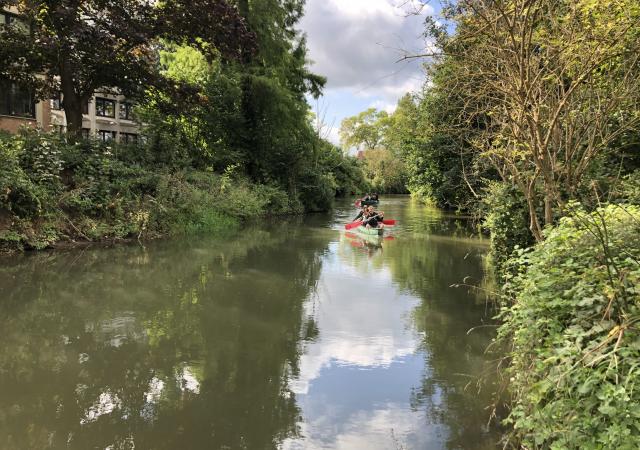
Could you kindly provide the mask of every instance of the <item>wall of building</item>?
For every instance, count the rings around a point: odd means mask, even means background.
[[[125,97],[106,94],[98,94],[89,101],[88,114],[83,114],[83,129],[88,130],[90,137],[100,137],[100,131],[109,132],[114,132],[117,140],[124,141],[125,134],[131,136],[138,136],[140,132],[139,124],[130,119],[120,118],[120,104],[125,102]],[[66,129],[66,119],[64,111],[60,109],[53,109],[53,100],[45,100],[37,103],[35,107],[36,118],[13,117],[0,115],[0,130],[6,131],[10,133],[17,133],[21,127],[26,126],[40,129],[45,131],[56,130],[62,131]],[[103,117],[96,114],[96,97],[115,101],[115,112],[114,117]]]
[[[37,128],[38,124],[36,119],[6,116],[0,116],[0,130],[15,134],[24,126],[35,128]]]

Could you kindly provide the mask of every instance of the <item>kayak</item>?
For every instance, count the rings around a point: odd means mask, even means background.
[[[378,200],[364,200],[358,199],[357,201],[356,199],[355,206],[357,207],[373,205],[373,206],[377,206],[379,202]]]
[[[368,228],[364,226],[358,226],[356,229],[357,232],[364,235],[371,236],[383,236],[384,232],[384,228]]]

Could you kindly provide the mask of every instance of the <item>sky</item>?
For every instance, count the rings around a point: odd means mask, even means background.
[[[307,0],[305,16],[300,24],[300,30],[307,35],[308,56],[311,61],[310,67],[313,72],[326,76],[328,80],[320,100],[308,99],[314,111],[324,122],[323,136],[335,143],[339,142],[338,132],[342,119],[372,107],[392,112],[399,98],[408,92],[419,90],[424,81],[421,59],[414,59],[397,62],[406,54],[419,54],[427,47],[423,36],[425,15],[433,13],[433,8],[416,0]],[[423,5],[419,15],[409,13],[416,11],[416,5]]]

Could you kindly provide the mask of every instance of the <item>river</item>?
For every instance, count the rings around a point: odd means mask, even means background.
[[[344,232],[343,226],[356,212],[351,199],[340,202],[332,213],[260,224],[223,238],[187,237],[144,243],[47,252],[0,258],[0,449],[412,449],[496,449],[499,431],[488,425],[493,388],[477,384],[479,377],[495,378],[494,355],[485,352],[495,332],[491,319],[493,312],[481,290],[451,285],[462,283],[484,287],[483,261],[488,242],[476,236],[465,220],[426,207],[405,197],[383,198],[379,209],[399,221],[380,242]]]

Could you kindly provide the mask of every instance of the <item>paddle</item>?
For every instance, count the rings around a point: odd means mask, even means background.
[[[350,230],[359,226],[362,224],[362,221],[356,221],[345,225],[345,229]],[[394,225],[396,224],[396,220],[390,219],[385,219],[381,222],[386,225]]]
[[[362,221],[356,221],[345,225],[345,229],[350,230],[359,226],[362,224]]]

